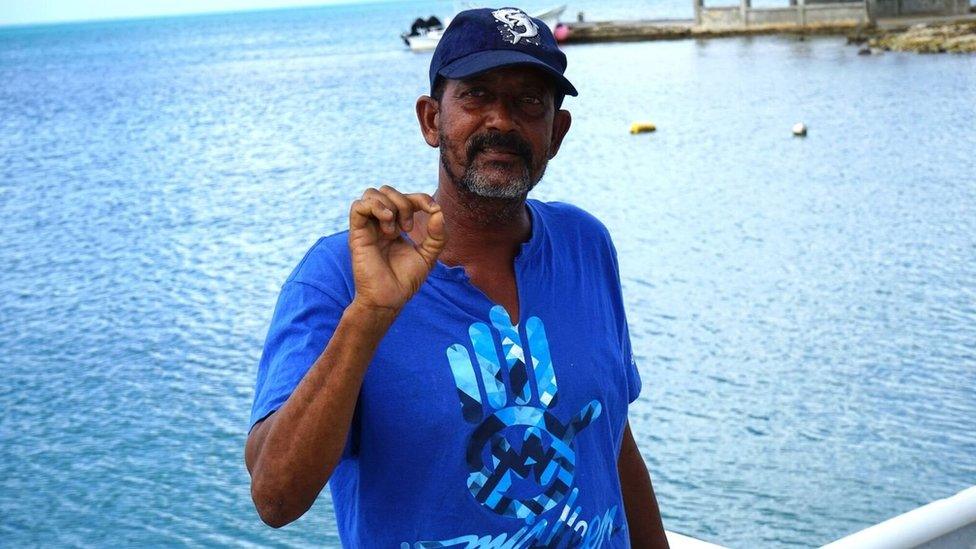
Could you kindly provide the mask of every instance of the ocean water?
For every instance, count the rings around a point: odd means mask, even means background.
[[[976,56],[860,55],[841,38],[764,38],[568,46],[569,73],[582,95],[565,103],[575,117],[567,142],[533,196],[576,203],[606,221],[620,251],[625,297],[644,390],[631,411],[631,423],[651,471],[667,528],[734,547],[806,547],[821,544],[976,483]],[[279,531],[263,526],[251,505],[243,449],[256,365],[279,285],[316,237],[344,228],[348,204],[365,187],[389,183],[405,190],[433,190],[437,162],[417,131],[412,103],[424,90],[429,56],[406,52],[396,35],[418,15],[450,13],[450,3],[409,3],[0,29],[0,434],[0,546],[198,545],[225,546],[338,545],[327,493],[304,518]],[[590,18],[689,17],[690,3],[614,1],[571,4]],[[655,134],[630,136],[627,126],[637,119],[657,123]],[[811,128],[806,139],[791,138],[790,127],[801,120]]]

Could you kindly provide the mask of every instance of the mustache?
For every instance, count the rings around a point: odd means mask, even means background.
[[[503,149],[512,152],[524,160],[527,166],[532,166],[532,152],[528,143],[520,137],[514,134],[505,134],[494,132],[480,134],[473,137],[467,149],[468,161],[471,162],[478,153],[488,149]]]

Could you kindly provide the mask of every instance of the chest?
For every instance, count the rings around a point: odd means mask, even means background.
[[[465,269],[469,279],[469,284],[480,291],[493,303],[503,306],[509,314],[511,318],[518,319],[520,314],[519,286],[514,269],[511,265],[468,265]]]
[[[382,455],[405,453],[418,461],[418,468],[431,456],[423,448],[438,448],[447,461],[462,465],[472,437],[494,419],[511,426],[540,419],[562,429],[597,406],[600,411],[581,436],[607,441],[615,440],[626,418],[627,391],[619,328],[620,323],[603,289],[586,286],[580,278],[568,276],[555,285],[542,277],[522,276],[519,286],[507,285],[520,311],[511,317],[502,299],[492,299],[485,290],[468,283],[434,284],[426,287],[406,308],[381,345],[367,375],[360,399],[364,449]]]

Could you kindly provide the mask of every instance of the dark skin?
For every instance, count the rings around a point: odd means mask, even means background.
[[[425,142],[442,150],[436,199],[422,193],[404,194],[390,187],[368,190],[351,206],[349,239],[356,293],[327,346],[283,407],[255,426],[247,440],[245,460],[252,479],[252,498],[264,522],[278,528],[302,516],[311,506],[338,463],[349,430],[363,376],[377,346],[405,304],[417,292],[436,262],[463,266],[473,284],[495,302],[505,307],[513,318],[519,318],[519,304],[513,259],[531,233],[531,219],[525,205],[525,192],[513,198],[485,198],[459,187],[456,181],[468,170],[475,170],[484,184],[506,186],[519,177],[538,181],[549,159],[554,158],[572,122],[568,111],[555,109],[552,85],[539,70],[524,67],[498,69],[472,79],[447,81],[440,101],[424,96],[417,100],[416,111]],[[642,548],[668,547],[650,478],[628,423],[625,429],[618,467],[632,546]],[[490,146],[469,158],[469,145],[474,137],[490,131],[513,135],[529,146],[529,160],[507,146]],[[401,238],[400,231],[408,232],[413,242]]]
[[[514,319],[518,319],[519,307],[514,271],[514,259],[521,245],[531,235],[531,221],[522,196],[518,199],[485,199],[466,193],[455,185],[451,177],[468,169],[467,144],[475,134],[489,132],[514,133],[528,143],[533,160],[530,166],[510,150],[495,149],[479,153],[473,160],[471,168],[480,170],[497,185],[504,185],[527,170],[533,181],[540,177],[548,160],[555,156],[571,124],[569,111],[554,109],[551,85],[538,72],[521,68],[498,69],[465,81],[448,80],[440,102],[422,96],[417,103],[417,114],[425,141],[432,147],[441,147],[444,160],[440,167],[438,189],[434,197],[443,209],[450,239],[439,260],[449,265],[463,265],[472,282],[496,303],[503,305]]]

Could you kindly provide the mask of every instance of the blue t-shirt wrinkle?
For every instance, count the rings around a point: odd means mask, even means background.
[[[592,216],[570,204],[529,201],[533,232],[514,261],[521,317],[514,319],[471,284],[462,268],[438,264],[382,340],[364,378],[343,458],[330,480],[340,537],[347,547],[629,547],[627,529],[616,466],[629,403],[638,397],[642,385],[633,359],[621,293],[616,253],[606,228]],[[319,239],[283,285],[259,365],[250,426],[281,407],[326,346],[354,292],[346,232]]]

